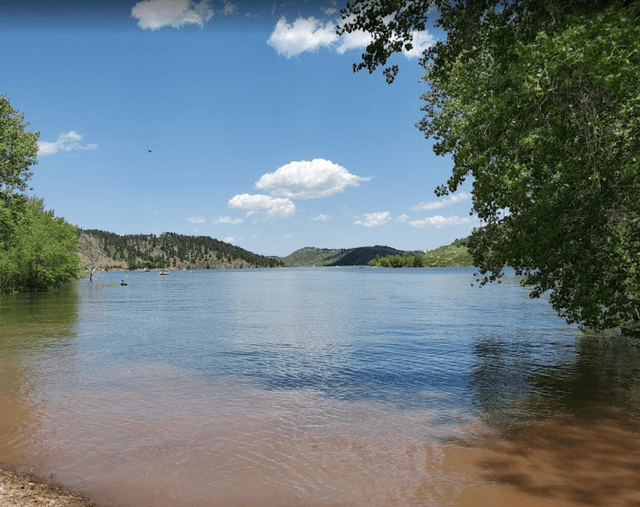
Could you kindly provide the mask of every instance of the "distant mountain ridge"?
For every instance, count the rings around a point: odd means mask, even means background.
[[[283,258],[284,265],[290,267],[313,266],[348,266],[375,265],[389,267],[399,267],[407,265],[407,260],[412,257],[418,257],[421,262],[413,263],[417,267],[432,267],[473,266],[473,260],[467,249],[467,238],[457,239],[452,243],[429,251],[403,251],[391,247],[379,245],[346,249],[326,249],[311,247],[304,247]],[[380,262],[380,259],[385,259],[390,262]]]
[[[424,258],[423,266],[457,266],[472,265],[472,260],[466,249],[466,239],[457,240],[453,243],[428,252],[418,251],[405,251],[380,245],[340,249],[305,247],[297,250],[285,257],[263,256],[207,236],[188,236],[174,233],[122,235],[94,229],[90,230],[79,229],[80,254],[86,267],[109,269],[138,269],[142,268],[161,269],[224,269],[266,267],[341,266],[365,266],[384,258],[396,261],[398,257],[419,255]],[[396,262],[400,266],[403,262]]]
[[[113,233],[95,229],[91,230],[79,230],[80,253],[86,265],[108,269],[137,269],[141,268],[162,269],[166,268],[185,269],[215,269],[273,267],[280,267],[284,264],[280,258],[262,256],[222,241],[206,236],[189,236],[168,232],[157,236],[153,234],[120,235]]]
[[[326,249],[311,247],[304,247],[283,258],[285,266],[295,267],[308,266],[341,266],[368,265],[369,261],[375,258],[376,256],[383,257],[391,255],[402,255],[406,252],[391,247],[378,245],[345,249]]]

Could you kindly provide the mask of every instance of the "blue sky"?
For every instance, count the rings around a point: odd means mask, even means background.
[[[414,55],[395,55],[401,71],[393,85],[387,85],[381,73],[352,73],[368,37],[365,32],[341,39],[334,34],[341,4],[329,1],[275,3],[172,0],[52,3],[27,0],[19,3],[0,2],[0,90],[40,134],[39,154],[31,185],[48,207],[74,225],[125,234],[174,233],[213,236],[259,254],[285,256],[301,247],[346,248],[370,245],[386,245],[405,250],[430,249],[467,235],[478,221],[470,216],[470,185],[449,198],[437,199],[432,190],[447,180],[453,165],[449,159],[435,156],[416,124],[421,118],[422,69]],[[423,47],[439,36],[438,32],[418,34]]]

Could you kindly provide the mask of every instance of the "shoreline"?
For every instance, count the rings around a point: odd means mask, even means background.
[[[0,505],[8,507],[41,507],[45,505],[49,507],[101,507],[81,494],[69,490],[56,483],[49,483],[45,480],[33,474],[15,472],[0,466]]]

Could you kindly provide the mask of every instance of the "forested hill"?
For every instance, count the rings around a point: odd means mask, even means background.
[[[294,267],[301,266],[336,266],[365,265],[377,256],[382,257],[393,255],[401,255],[405,252],[386,246],[372,246],[347,249],[326,249],[311,247],[307,247],[297,250],[288,256],[284,258],[285,265]]]
[[[122,235],[98,230],[79,230],[80,253],[86,265],[94,267],[135,269],[144,268],[209,269],[233,268],[276,267],[284,265],[280,258],[261,256],[225,242],[205,236],[189,236],[167,232],[157,236],[153,234]]]

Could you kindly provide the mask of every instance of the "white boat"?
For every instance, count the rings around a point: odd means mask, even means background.
[[[164,269],[160,271],[160,275],[168,275],[170,274],[168,270]]]

